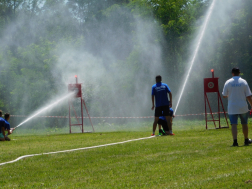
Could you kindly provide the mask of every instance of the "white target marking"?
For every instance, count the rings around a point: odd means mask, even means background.
[[[214,83],[213,82],[209,82],[208,85],[208,86],[210,89],[214,87]]]
[[[60,151],[52,152],[43,153],[37,154],[33,154],[21,156],[14,160],[6,162],[0,163],[0,167],[2,165],[13,163],[18,161],[24,158],[29,157],[44,155],[54,154],[61,153],[77,151],[82,150],[97,148],[102,147],[115,145],[119,144],[123,144],[129,142],[142,140],[147,139],[153,138],[156,136],[149,136],[151,137],[146,137],[142,138],[134,139],[129,140],[120,142],[112,143],[101,145],[88,147],[73,149]]]

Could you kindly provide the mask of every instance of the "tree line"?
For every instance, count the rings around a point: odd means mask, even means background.
[[[89,54],[90,66],[102,73],[106,72],[99,84],[99,90],[95,88],[95,78],[86,79],[85,88],[85,98],[92,115],[107,115],[109,111],[114,114],[127,115],[131,108],[135,109],[134,115],[145,115],[150,113],[150,104],[142,103],[138,111],[137,103],[141,100],[141,92],[146,93],[150,100],[150,89],[141,88],[142,83],[136,84],[140,80],[145,81],[149,84],[154,82],[155,73],[160,73],[174,92],[173,95],[179,93],[180,87],[187,68],[188,61],[193,49],[192,43],[205,18],[205,14],[212,2],[211,0],[67,0],[0,0],[0,108],[13,114],[18,115],[29,114],[38,109],[54,95],[59,93],[66,84],[63,79],[66,68],[72,73],[77,64],[68,65],[64,64],[64,68],[60,67],[59,61],[63,57],[61,53],[66,45],[65,51],[70,52],[66,49],[70,47],[76,52],[84,52]],[[202,41],[202,47],[197,58],[195,70],[191,78],[195,82],[202,79],[199,83],[203,83],[203,77],[210,77],[209,70],[214,67],[216,73],[220,78],[220,90],[224,81],[230,77],[229,69],[235,66],[239,66],[245,79],[250,83],[252,82],[250,77],[252,57],[252,4],[250,0],[236,1],[240,5],[229,10],[229,22],[224,22],[215,25],[216,40],[214,45],[208,40]],[[190,90],[186,90],[184,98],[183,106],[190,107],[191,112],[202,112],[203,103],[197,103],[198,99],[204,96],[200,93],[202,86],[196,87],[189,83]],[[127,102],[120,102],[123,98],[132,104],[126,108],[121,108],[120,105],[127,107]],[[66,114],[67,109],[60,110],[58,114]],[[154,57],[160,58],[156,64]],[[76,54],[72,57],[77,59]],[[218,22],[218,19],[211,22]],[[96,68],[97,61],[99,64]]]

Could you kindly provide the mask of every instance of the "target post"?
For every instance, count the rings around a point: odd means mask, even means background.
[[[226,114],[221,97],[219,92],[218,79],[220,78],[215,78],[214,75],[214,69],[211,69],[212,77],[213,78],[204,78],[204,95],[205,109],[205,113],[206,129],[208,129],[208,125],[207,124],[208,122],[213,121],[214,123],[215,128],[217,129],[224,128],[229,128],[229,124],[228,123]],[[214,119],[213,113],[211,108],[209,100],[207,94],[210,93],[217,93],[218,109],[218,119]],[[222,127],[221,128],[220,119],[220,102],[221,104],[226,121],[227,125],[228,126]],[[210,114],[212,119],[208,119],[207,116],[207,103],[210,111]],[[219,123],[219,127],[217,128],[216,125],[215,121],[216,121]]]
[[[74,107],[71,97],[68,102],[69,106],[69,132],[72,133],[71,127],[74,126],[80,126],[81,132],[84,133],[84,129],[83,124],[84,126],[83,117],[83,106],[85,107],[87,115],[88,115],[89,119],[90,122],[94,133],[94,128],[92,122],[87,108],[84,100],[82,96],[82,90],[81,83],[78,83],[78,78],[75,74],[76,82],[75,84],[69,84],[68,87],[68,92],[75,91],[75,95],[74,98],[80,98],[81,112],[81,122],[79,121],[78,116]],[[78,123],[77,124],[73,124],[71,121],[71,108],[74,111],[75,115],[75,117]]]

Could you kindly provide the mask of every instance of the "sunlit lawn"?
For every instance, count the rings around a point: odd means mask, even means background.
[[[17,162],[0,166],[0,188],[252,188],[252,159],[251,155],[252,145],[244,148],[242,132],[239,125],[239,136],[238,140],[240,147],[231,147],[232,141],[230,129],[206,130],[204,127],[195,125],[194,127],[188,125],[188,129],[174,129],[175,136],[156,137],[148,139],[109,146],[79,151],[37,156],[24,158]],[[102,132],[79,134],[67,134],[23,135],[13,134],[12,141],[0,143],[0,163],[13,160],[23,155],[34,154],[86,147],[123,141],[144,137],[149,137],[152,132],[133,131],[122,132]]]

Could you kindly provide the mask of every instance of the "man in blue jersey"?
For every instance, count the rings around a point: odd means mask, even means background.
[[[159,136],[164,135],[169,135],[169,130],[165,116],[160,116],[158,122],[159,132]],[[170,113],[169,113],[171,124],[172,126],[172,121],[173,117],[175,117],[173,114],[173,110],[174,109],[170,108]],[[162,125],[163,131],[161,128]]]
[[[165,116],[168,125],[169,131],[169,135],[174,135],[172,131],[172,127],[171,125],[169,113],[172,106],[172,94],[167,84],[160,82],[162,81],[162,77],[159,75],[157,76],[156,77],[156,85],[155,83],[152,87],[152,109],[153,111],[155,107],[155,118],[153,124],[153,131],[152,136],[156,135],[155,134],[156,127],[160,116]],[[154,98],[155,100],[156,107],[154,104]],[[168,96],[169,94],[169,98],[168,100]],[[169,101],[170,98],[170,103]]]
[[[12,133],[15,129],[14,128],[10,128],[10,123],[8,122],[10,118],[10,114],[9,113],[5,113],[4,117],[5,125],[5,131],[9,132],[5,135],[5,140],[8,141],[12,140],[8,137],[8,135],[12,134]]]
[[[0,141],[5,141],[5,122],[3,118],[2,117],[2,110],[0,110]]]

